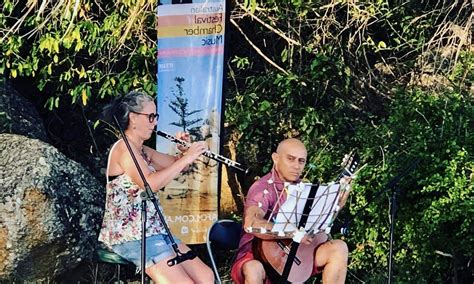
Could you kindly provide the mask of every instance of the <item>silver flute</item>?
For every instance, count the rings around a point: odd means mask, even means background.
[[[235,161],[229,159],[223,156],[216,153],[212,152],[208,150],[203,153],[203,155],[209,158],[224,164],[227,166],[245,173],[246,174],[248,174],[249,170],[248,168],[246,169],[239,163]],[[170,140],[170,141],[188,148],[192,145],[191,144],[183,140],[181,140],[167,133],[163,132],[159,130],[155,130],[156,134]]]

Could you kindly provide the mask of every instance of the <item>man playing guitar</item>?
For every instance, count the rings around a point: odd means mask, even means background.
[[[276,215],[280,206],[286,199],[286,195],[283,182],[295,183],[300,182],[300,176],[306,163],[307,152],[303,143],[297,139],[291,138],[282,141],[272,155],[273,165],[271,172],[262,177],[251,186],[247,195],[244,212],[243,227],[261,228],[271,231],[273,224],[267,220]],[[301,245],[314,245],[314,256],[309,263],[312,267],[311,276],[322,272],[323,283],[344,283],[347,271],[348,251],[346,243],[341,240],[328,240],[327,234],[323,232],[312,236],[306,234],[301,241]],[[255,237],[267,241],[277,240],[283,238],[270,234],[250,232],[244,231],[241,237],[236,259],[232,267],[231,276],[236,283],[270,283],[268,267],[256,254],[252,248]],[[346,188],[339,201],[341,209],[347,199],[349,192]],[[341,184],[349,185],[350,179],[346,177],[341,179]]]

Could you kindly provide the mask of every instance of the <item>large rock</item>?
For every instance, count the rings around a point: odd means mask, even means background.
[[[0,133],[11,133],[20,134],[32,138],[36,138],[46,142],[48,142],[48,138],[42,121],[36,109],[33,104],[23,97],[15,90],[13,88],[9,82],[4,79],[0,78]]]
[[[97,237],[103,212],[104,188],[98,181],[79,164],[67,158],[53,147],[38,140],[12,134],[0,134],[0,281],[37,281],[51,279],[75,267],[83,260],[91,257],[97,243]]]

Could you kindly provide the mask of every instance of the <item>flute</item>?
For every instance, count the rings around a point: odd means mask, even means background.
[[[235,161],[229,159],[223,156],[216,153],[212,152],[208,150],[203,153],[203,155],[211,159],[215,160],[228,166],[235,169],[245,173],[246,174],[248,174],[249,170],[248,168],[246,169],[239,163]],[[183,140],[181,140],[167,133],[163,132],[159,130],[155,130],[156,134],[165,138],[171,141],[172,142],[179,144],[188,148],[191,147],[189,143]]]

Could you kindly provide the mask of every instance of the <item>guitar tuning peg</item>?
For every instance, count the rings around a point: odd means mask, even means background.
[[[344,155],[343,159],[340,165],[340,166],[344,166],[347,162],[347,158],[348,158],[347,154],[345,155]]]

